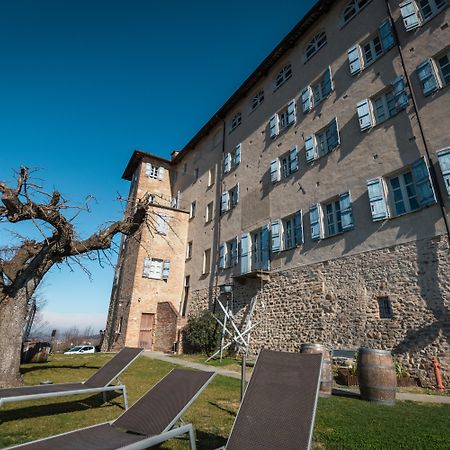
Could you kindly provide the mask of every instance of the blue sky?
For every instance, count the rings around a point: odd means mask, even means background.
[[[147,0],[25,0],[1,0],[0,5],[0,47],[2,66],[0,78],[0,180],[12,182],[14,170],[23,165],[42,168],[38,175],[48,190],[55,187],[76,204],[81,204],[88,195],[94,195],[96,200],[91,203],[92,212],[79,217],[77,224],[80,235],[85,236],[96,230],[99,225],[121,217],[122,206],[116,199],[119,193],[126,197],[129,183],[120,178],[133,149],[140,149],[167,157],[172,150],[182,148],[309,9],[315,1],[274,3],[270,1],[187,2],[179,0],[158,3]],[[104,328],[113,274],[113,267],[90,263],[88,267],[93,277],[92,281],[77,267],[57,266],[46,276],[43,291],[48,303],[43,313],[50,326],[61,329],[68,326]],[[15,231],[28,235],[28,228],[4,223],[0,228],[0,245],[11,242]]]

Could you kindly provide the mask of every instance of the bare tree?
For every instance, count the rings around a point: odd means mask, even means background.
[[[9,252],[3,252],[0,258],[0,348],[2,352],[0,360],[0,386],[10,386],[22,384],[19,369],[23,329],[29,301],[45,275],[54,265],[71,259],[80,264],[80,257],[97,252],[100,259],[99,252],[109,249],[116,234],[135,235],[146,222],[149,199],[147,194],[132,207],[128,207],[123,220],[114,222],[85,239],[78,238],[73,225],[74,219],[83,208],[79,208],[71,219],[65,216],[75,208],[66,202],[58,191],[48,193],[30,181],[28,167],[22,167],[17,175],[17,186],[10,186],[6,183],[0,182],[1,201],[0,206],[0,221],[9,223],[32,222],[42,236],[42,240],[24,239],[17,248],[11,248]]]

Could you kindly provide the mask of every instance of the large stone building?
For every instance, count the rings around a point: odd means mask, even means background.
[[[156,350],[173,350],[186,316],[208,308],[214,310],[225,285],[232,285],[235,313],[244,318],[253,299],[256,303],[251,343],[255,351],[262,347],[296,351],[302,342],[321,342],[333,348],[356,348],[361,345],[392,349],[414,375],[426,378],[431,372],[431,357],[440,356],[447,378],[450,359],[450,256],[449,252],[450,170],[450,14],[447,0],[388,0],[319,0],[316,4],[187,145],[169,160],[135,150],[123,175],[131,183],[130,203],[148,191],[155,197],[150,215],[155,225],[136,239],[123,242],[116,272],[104,345],[108,348],[139,344]]]

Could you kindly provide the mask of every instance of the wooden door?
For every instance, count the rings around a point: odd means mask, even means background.
[[[142,313],[141,318],[140,326],[139,341],[139,347],[149,350],[153,349],[152,348],[152,342],[154,322],[154,314],[148,313]]]

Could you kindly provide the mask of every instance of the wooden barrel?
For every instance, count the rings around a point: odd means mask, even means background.
[[[321,376],[320,385],[320,394],[328,396],[332,394],[332,387],[333,381],[331,359],[331,352],[327,348],[320,344],[306,343],[301,345],[300,352],[303,353],[322,353],[323,357],[322,362]]]
[[[361,397],[366,400],[380,403],[393,405],[395,402],[396,390],[397,386],[396,375],[391,352],[383,350],[378,350],[366,348],[360,348],[358,352],[357,365],[357,375],[360,389]]]

